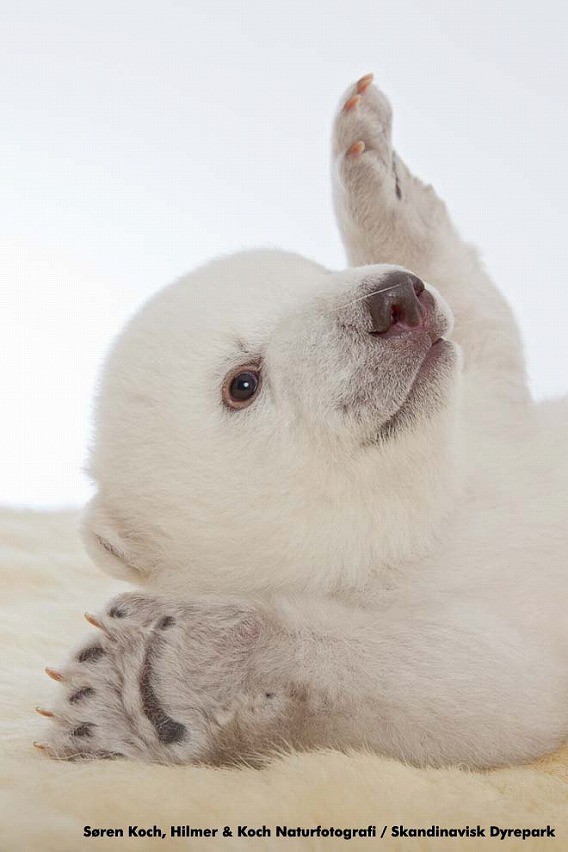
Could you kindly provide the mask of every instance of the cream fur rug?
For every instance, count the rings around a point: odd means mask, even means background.
[[[33,713],[36,703],[48,707],[56,687],[42,673],[44,665],[61,663],[70,647],[90,629],[81,616],[85,609],[93,610],[125,586],[108,580],[89,564],[75,530],[76,517],[69,513],[47,514],[7,511],[0,512],[0,554],[2,577],[2,701],[0,837],[0,852],[75,852],[82,849],[113,850],[171,849],[176,850],[309,850],[365,849],[430,851],[493,848],[535,850],[568,850],[568,748],[536,765],[479,774],[461,770],[420,770],[372,755],[328,753],[284,756],[263,771],[149,766],[119,761],[78,764],[50,761],[31,747],[32,739],[40,739],[45,721]],[[168,833],[172,824],[204,827],[282,825],[356,827],[389,825],[384,839],[309,839],[169,838],[162,845],[157,838],[83,839],[83,826],[124,827],[135,824],[152,827],[156,823]],[[556,840],[390,839],[390,825],[460,827],[480,826],[523,827],[554,826]]]

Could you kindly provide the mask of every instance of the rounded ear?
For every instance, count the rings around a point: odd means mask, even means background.
[[[128,542],[121,533],[118,525],[108,513],[102,504],[98,494],[86,504],[81,521],[80,530],[87,553],[100,568],[107,573],[124,580],[139,582],[142,578],[142,571],[134,566],[128,550]]]

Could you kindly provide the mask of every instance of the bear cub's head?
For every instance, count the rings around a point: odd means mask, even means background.
[[[254,251],[216,260],[163,290],[142,308],[118,339],[105,365],[96,410],[95,439],[89,468],[98,490],[86,510],[83,528],[89,551],[104,569],[163,591],[190,595],[211,592],[260,594],[274,590],[328,592],[362,586],[371,572],[416,556],[427,547],[449,500],[459,358],[457,346],[446,339],[453,325],[450,310],[435,290],[401,267],[378,265],[331,272],[299,256],[275,251]]]

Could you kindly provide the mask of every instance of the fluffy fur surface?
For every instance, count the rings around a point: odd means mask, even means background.
[[[213,262],[162,291],[137,314],[113,349],[102,380],[91,469],[98,490],[82,523],[87,547],[101,567],[144,586],[144,591],[118,595],[92,619],[101,631],[75,650],[62,672],[51,672],[60,683],[46,750],[57,757],[129,757],[133,764],[116,761],[80,768],[40,764],[49,779],[73,779],[61,805],[69,821],[79,780],[90,788],[90,808],[99,794],[121,808],[112,785],[130,783],[134,808],[142,806],[147,779],[161,779],[165,809],[188,783],[208,787],[207,814],[215,801],[216,822],[232,823],[212,790],[225,783],[250,804],[261,788],[271,802],[273,780],[301,771],[305,779],[286,793],[296,821],[302,789],[318,787],[317,806],[350,822],[369,801],[368,772],[373,776],[373,807],[397,813],[395,822],[415,822],[424,804],[407,801],[407,791],[427,778],[439,801],[431,800],[430,815],[451,804],[451,821],[490,791],[504,819],[512,803],[503,787],[515,786],[519,799],[561,770],[557,759],[535,768],[480,774],[412,770],[403,763],[481,767],[523,763],[559,748],[568,736],[568,632],[566,617],[566,402],[534,406],[526,386],[519,336],[512,313],[488,278],[475,253],[457,234],[439,197],[410,173],[392,148],[389,101],[365,77],[345,94],[334,122],[333,180],[336,209],[351,268],[333,273],[301,257],[280,252],[251,252]],[[74,645],[74,626],[64,609],[79,594],[92,610],[104,589],[57,564],[40,579],[31,560],[28,587],[20,575],[12,591],[29,608],[34,583],[54,600],[41,599],[42,654],[59,647],[58,612]],[[317,752],[278,758],[264,771],[175,768],[176,763],[232,764],[282,750],[284,745]],[[392,800],[399,779],[408,810]],[[367,754],[366,749],[402,760],[400,765]],[[358,756],[317,750],[359,748]],[[344,787],[356,766],[364,779]],[[20,694],[15,684],[7,684],[8,700]],[[39,793],[36,778],[20,787]],[[136,760],[168,765],[145,769]]]
[[[4,852],[72,852],[94,848],[108,852],[157,849],[162,841],[151,839],[82,839],[83,825],[111,827],[191,824],[195,826],[253,825],[352,826],[403,824],[408,826],[461,825],[541,826],[550,823],[557,828],[557,840],[531,840],[530,850],[565,850],[568,836],[568,749],[563,750],[539,764],[479,773],[457,769],[418,769],[373,754],[328,752],[284,756],[261,770],[139,764],[131,761],[53,762],[32,748],[31,739],[42,739],[47,722],[34,715],[35,704],[49,704],[58,688],[41,674],[46,663],[56,664],[85,632],[82,613],[86,602],[95,607],[126,587],[103,577],[86,557],[76,531],[77,519],[74,515],[0,512],[0,568],[2,573],[1,682],[0,849]],[[262,839],[225,841],[172,839],[161,846],[173,850],[234,850],[268,852],[277,848],[309,851],[343,849],[344,841],[314,840],[290,841]],[[383,840],[350,840],[344,847],[357,850],[421,849],[425,852],[439,852],[442,842],[433,838],[416,841],[392,840],[388,836]],[[516,840],[481,842],[482,847],[527,850],[529,844]],[[448,840],[454,850],[480,849],[480,840]]]

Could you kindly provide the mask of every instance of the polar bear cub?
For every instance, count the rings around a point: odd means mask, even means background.
[[[58,757],[124,756],[165,762],[257,760],[281,747],[366,747],[419,764],[488,766],[523,761],[555,748],[568,736],[568,642],[565,594],[568,546],[565,531],[565,408],[550,406],[545,421],[527,391],[518,331],[510,309],[491,283],[472,248],[462,242],[434,190],[414,177],[391,147],[391,107],[368,75],[346,91],[335,117],[333,135],[333,199],[351,267],[335,273],[297,255],[270,251],[248,252],[214,261],[158,293],[129,324],[109,355],[99,393],[91,471],[98,492],[85,512],[84,533],[89,552],[103,568],[144,588],[111,602],[104,612],[90,619],[101,632],[73,655],[63,671],[49,670],[64,686],[46,747]]]

